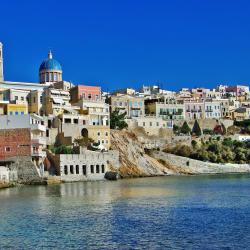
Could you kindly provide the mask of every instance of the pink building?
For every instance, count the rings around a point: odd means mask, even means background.
[[[96,101],[101,100],[101,87],[95,86],[77,85],[79,86],[76,86],[70,90],[71,99],[71,103],[76,103],[81,99]]]
[[[240,96],[244,94],[249,92],[249,88],[250,87],[241,85],[237,85],[235,86],[229,86],[226,88],[226,92],[234,96]]]
[[[199,100],[188,100],[184,102],[185,110],[185,119],[189,120],[196,119],[200,119],[204,118],[204,102]]]

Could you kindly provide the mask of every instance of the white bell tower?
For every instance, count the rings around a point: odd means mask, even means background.
[[[3,52],[2,47],[3,49],[3,45],[0,41],[0,82],[4,81],[3,68]]]

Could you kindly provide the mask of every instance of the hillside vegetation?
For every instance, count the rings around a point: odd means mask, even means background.
[[[202,140],[200,144],[193,140],[192,142],[192,146],[184,145],[177,145],[173,147],[166,147],[165,152],[173,154],[203,161],[209,161],[215,163],[240,163],[238,164],[250,163],[250,142],[242,142],[233,140],[230,138],[226,138],[222,140],[218,137],[216,138],[211,138],[205,142]]]

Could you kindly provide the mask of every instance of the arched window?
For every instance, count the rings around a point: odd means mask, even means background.
[[[88,130],[85,128],[83,128],[81,132],[82,137],[88,138]]]

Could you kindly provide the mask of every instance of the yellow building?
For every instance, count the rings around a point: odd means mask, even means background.
[[[28,114],[28,108],[26,104],[4,104],[4,114],[7,115],[21,115]]]

